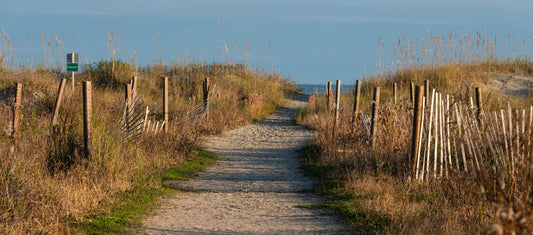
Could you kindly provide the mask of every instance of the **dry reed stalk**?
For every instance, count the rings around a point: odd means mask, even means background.
[[[531,136],[533,133],[533,106],[532,104],[529,108],[529,132],[527,136],[527,143],[529,151],[529,153],[528,158],[529,158],[533,157],[533,146],[531,143]]]
[[[490,128],[492,132],[491,138],[493,143],[497,143],[499,142],[499,138],[501,134],[499,126],[499,119],[496,111],[494,111],[492,117],[492,119],[488,119],[488,117],[486,122],[490,122],[491,123]],[[507,165],[504,158],[504,151],[502,146],[500,145],[494,145],[498,157],[495,157],[499,163],[501,167],[507,167]]]
[[[474,108],[472,106],[471,109],[465,111],[469,126],[469,141],[471,142],[474,154],[474,158],[478,171],[479,171],[484,168],[482,156],[484,155],[480,152],[479,148],[476,148],[477,145],[474,144],[473,138],[475,133],[474,132],[478,127],[475,119],[472,112],[473,112]],[[479,142],[482,142],[481,137],[479,134]],[[483,145],[482,147],[484,149],[485,149]]]
[[[450,141],[450,125],[451,127],[450,118],[451,111],[450,108],[450,99],[449,95],[446,95],[446,125],[445,123],[446,128],[446,132],[447,152],[449,154],[447,154],[450,167],[453,169],[452,158],[451,146]],[[459,170],[458,158],[455,155],[456,165],[456,170]],[[454,150],[456,150],[455,144],[454,146]]]
[[[464,141],[461,140],[464,139],[464,134],[462,131],[463,126],[462,123],[461,117],[459,111],[460,110],[459,108],[461,104],[461,102],[460,102],[456,104],[455,105],[455,114],[458,126],[459,141],[460,143],[461,150],[463,162],[463,166],[466,173],[468,173],[468,166],[466,158],[465,148],[464,145]]]
[[[478,161],[475,147],[472,141],[472,136],[470,132],[471,127],[470,122],[468,116],[463,114],[463,110],[459,109],[463,121],[465,134],[465,140],[467,143],[468,150],[470,156],[473,156],[474,160],[474,161],[470,160],[472,168],[476,168],[479,172],[480,170],[480,166]],[[468,114],[468,107],[465,107],[465,113]],[[475,161],[475,165],[474,164]]]
[[[313,110],[315,110],[316,102],[316,97],[315,95],[311,95],[310,97],[309,95],[308,104],[308,109]]]
[[[428,130],[428,136],[426,144],[426,157],[425,168],[427,173],[429,174],[429,167],[430,155],[430,151],[432,135],[432,129],[433,117],[434,109],[433,111],[434,106],[435,94],[435,89],[432,90],[432,95],[431,99],[430,108]]]
[[[446,176],[447,174],[447,160],[444,156],[445,152],[445,138],[443,128],[444,130],[444,122],[443,124],[444,116],[444,104],[441,96],[440,99],[440,113],[439,117],[440,127],[439,126],[440,134],[440,159],[441,167],[440,174],[442,178],[443,176],[443,168],[446,168]]]
[[[500,150],[499,150],[496,138],[495,138],[497,135],[494,130],[494,121],[490,119],[485,115],[484,111],[481,112],[481,117],[487,131],[485,131],[486,138],[492,154],[494,163],[496,168],[499,169],[502,165],[500,161],[497,156],[501,156],[502,155]]]
[[[424,131],[424,122],[425,112],[425,108],[426,102],[425,104],[425,99],[422,95],[421,100],[422,98],[422,107],[421,111],[422,111],[421,117],[420,130],[420,135],[419,139],[418,148],[416,149],[417,153],[416,177],[417,181],[419,178],[419,173],[418,175],[419,170],[420,156],[421,149],[422,147],[422,143]],[[423,171],[423,166],[422,169]]]
[[[512,139],[513,131],[512,116],[512,112],[510,104],[510,102],[508,102],[508,121],[509,127],[508,131],[509,135],[508,137],[509,141],[510,159],[511,163],[511,169],[514,176],[515,166],[515,159],[514,155]]]
[[[482,121],[481,118],[481,114],[478,109],[477,111],[476,109],[476,117],[472,116],[472,121],[474,125],[475,130],[482,148],[482,153],[480,154],[480,158],[481,164],[484,168],[484,161],[483,156],[484,156],[488,157],[489,155],[487,151],[487,145],[490,145],[490,143],[486,143],[484,138],[482,138],[480,127]],[[474,115],[473,112],[472,115]]]
[[[434,178],[437,178],[437,173],[438,153],[439,133],[439,128],[438,117],[440,112],[439,111],[439,95],[438,91],[435,95],[435,100],[434,107],[435,105],[434,112],[435,110],[434,121],[434,147],[434,160],[434,167],[433,172]]]
[[[520,120],[519,122],[520,118],[519,111],[518,109],[515,109],[516,123],[516,138],[516,147],[517,155],[516,153],[517,159],[517,163],[521,163],[522,159],[521,160],[520,143]]]
[[[521,155],[520,154],[520,129],[519,122],[517,119],[516,124],[516,140],[517,152],[516,156],[517,160],[517,167],[520,166],[521,166],[522,160],[523,160]]]
[[[505,118],[504,111],[503,109],[499,111],[501,115],[502,133],[504,135],[501,135],[505,146],[506,155],[507,161],[504,162],[508,162],[508,166],[509,170],[513,170],[512,163],[509,153],[509,149],[508,140],[506,132]]]

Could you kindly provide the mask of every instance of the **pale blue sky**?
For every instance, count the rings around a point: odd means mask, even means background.
[[[321,83],[341,77],[349,84],[364,74],[363,63],[368,74],[374,72],[376,61],[374,51],[377,47],[377,37],[398,39],[406,34],[413,38],[425,38],[428,30],[437,33],[486,31],[491,35],[511,35],[518,42],[525,40],[529,49],[533,48],[533,43],[529,37],[533,32],[533,1],[519,0],[503,1],[499,0],[433,1],[412,0],[404,1],[393,0],[351,1],[334,0],[324,1],[299,1],[280,0],[260,1],[230,0],[226,1],[112,0],[76,1],[0,0],[0,26],[10,35],[19,63],[39,63],[43,57],[40,32],[51,39],[57,34],[64,39],[63,54],[72,51],[80,53],[81,58],[87,57],[90,63],[108,57],[106,30],[119,31],[123,38],[116,55],[128,60],[134,50],[138,55],[138,64],[152,63],[161,58],[168,64],[180,51],[187,52],[189,61],[222,61],[223,38],[227,44],[233,61],[245,62],[254,67],[263,67],[269,70],[273,68],[301,83]],[[82,39],[78,40],[77,31]],[[185,53],[180,59],[185,60]]]

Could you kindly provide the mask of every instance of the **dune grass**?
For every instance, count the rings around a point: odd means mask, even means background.
[[[161,180],[186,177],[207,164],[207,158],[201,161],[192,161],[199,146],[201,137],[260,120],[285,104],[286,96],[296,90],[289,78],[249,68],[242,64],[212,63],[194,63],[166,65],[160,64],[140,66],[114,57],[91,64],[86,63],[76,75],[75,91],[72,91],[70,79],[67,85],[57,127],[51,128],[50,124],[60,78],[71,78],[50,61],[35,67],[17,67],[13,57],[6,53],[10,49],[2,47],[0,65],[0,128],[7,130],[0,133],[0,195],[0,231],[7,234],[88,232],[106,232],[113,233],[123,231],[124,227],[138,223],[138,218],[132,214],[142,213],[155,198],[170,191],[161,186]],[[155,118],[161,120],[162,89],[161,76],[169,76],[169,132],[164,134],[144,134],[134,142],[122,144],[116,137],[116,131],[124,109],[124,86],[133,75],[139,77],[138,93],[150,110],[157,106]],[[93,81],[93,156],[89,159],[83,155],[83,134],[81,98],[81,81]],[[20,128],[21,136],[15,146],[9,132],[14,83],[23,82],[22,120]],[[185,119],[187,112],[202,104],[202,82],[206,76],[211,79],[211,101],[209,118],[200,117]],[[133,205],[131,212],[126,205]]]
[[[315,191],[326,196],[326,202],[315,206],[334,208],[348,223],[357,227],[364,233],[409,234],[468,234],[499,231],[525,233],[531,233],[533,201],[527,195],[531,195],[531,160],[524,161],[520,167],[521,171],[514,176],[520,184],[517,188],[506,184],[507,180],[491,174],[461,174],[452,172],[450,178],[440,178],[422,182],[412,180],[410,168],[410,156],[412,121],[406,117],[412,111],[409,84],[422,85],[424,80],[429,80],[431,87],[442,93],[453,95],[457,101],[468,103],[470,97],[474,95],[473,87],[482,87],[485,111],[504,109],[509,101],[513,109],[528,109],[533,102],[533,61],[524,53],[511,59],[496,57],[496,45],[490,37],[481,38],[480,34],[459,36],[452,35],[448,38],[432,36],[421,45],[411,42],[406,38],[394,42],[395,47],[383,51],[394,51],[394,55],[377,56],[383,65],[396,64],[393,69],[385,69],[364,79],[361,97],[361,112],[369,114],[373,87],[381,86],[380,116],[375,149],[370,147],[367,138],[367,131],[362,127],[360,118],[352,127],[352,107],[355,98],[351,92],[342,93],[338,129],[333,137],[333,112],[326,109],[326,98],[319,93],[313,109],[302,109],[298,115],[297,122],[317,131],[317,136],[303,153],[308,167],[318,171],[321,178],[321,184]],[[502,93],[497,89],[491,89],[491,80],[499,76],[520,77],[526,81],[524,92],[513,94]],[[392,83],[399,84],[399,103],[392,104]],[[335,145],[331,138],[336,138]]]

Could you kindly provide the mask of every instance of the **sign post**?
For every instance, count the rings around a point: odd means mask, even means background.
[[[76,53],[71,53],[67,54],[67,72],[72,72],[72,90],[74,91],[75,72],[78,72],[78,54]]]

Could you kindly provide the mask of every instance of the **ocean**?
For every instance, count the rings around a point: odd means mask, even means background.
[[[322,94],[326,93],[326,84],[300,84],[297,86],[301,87],[303,93],[308,94]],[[341,85],[341,92],[346,92],[353,91],[355,85],[351,84],[347,84],[349,85]],[[332,88],[334,94],[335,92],[336,87],[335,83],[332,83]]]

